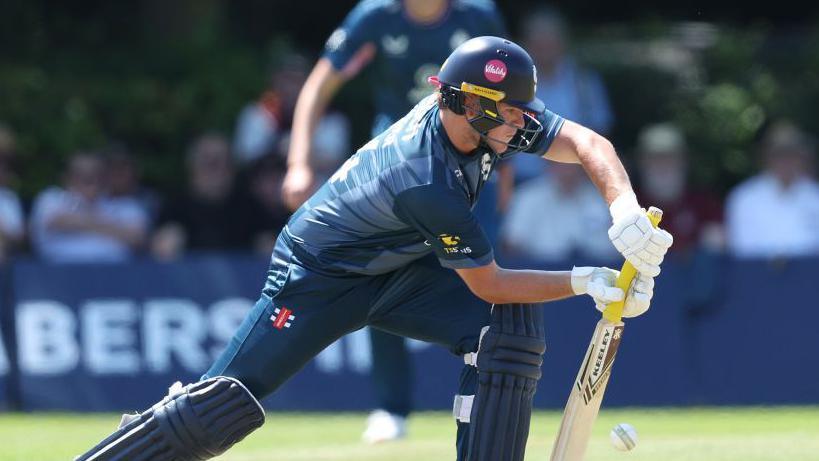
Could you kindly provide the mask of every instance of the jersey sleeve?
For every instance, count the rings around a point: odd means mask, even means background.
[[[453,269],[480,267],[489,264],[494,258],[490,242],[471,211],[466,198],[451,189],[433,184],[414,187],[406,190],[396,196],[395,211],[397,216],[420,232],[435,252],[442,266]]]
[[[331,35],[326,42],[323,57],[328,59],[336,70],[341,70],[346,66],[361,47],[368,42],[374,41],[377,34],[378,14],[379,10],[374,7],[371,2],[362,1],[347,16],[342,23]]]
[[[523,152],[542,156],[547,152],[556,136],[559,132],[564,122],[564,118],[544,108],[544,111],[536,116],[537,119],[543,127],[542,132],[538,134],[531,146]]]

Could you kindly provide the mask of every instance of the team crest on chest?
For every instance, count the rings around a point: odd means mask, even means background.
[[[400,55],[404,54],[407,50],[409,45],[409,38],[405,35],[392,36],[388,35],[384,35],[382,38],[382,46],[387,54],[394,55]]]

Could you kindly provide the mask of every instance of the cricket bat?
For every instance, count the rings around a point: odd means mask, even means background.
[[[604,311],[601,319],[597,324],[588,349],[568,398],[561,424],[551,455],[551,461],[582,461],[594,423],[598,414],[622,335],[624,324],[621,319],[625,301],[619,301],[608,305]],[[615,285],[626,293],[638,271],[629,262],[625,262]],[[657,227],[662,217],[662,211],[652,206],[647,213],[652,225]]]

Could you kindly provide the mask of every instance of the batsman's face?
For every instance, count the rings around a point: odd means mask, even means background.
[[[505,152],[508,148],[508,142],[514,137],[518,130],[525,126],[524,112],[520,109],[514,106],[502,102],[498,104],[499,114],[505,123],[497,127],[490,130],[487,134],[489,145],[496,153],[500,153]]]

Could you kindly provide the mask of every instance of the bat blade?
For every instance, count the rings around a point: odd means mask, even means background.
[[[597,324],[591,341],[568,399],[559,431],[552,452],[551,461],[582,461],[594,423],[598,414],[620,342],[624,326],[621,317],[625,300],[608,304],[604,312],[602,318]],[[625,261],[616,285],[626,292],[637,272],[632,264]],[[663,211],[652,206],[647,212],[652,225],[657,228],[662,218]]]
[[[551,461],[582,461],[592,428],[597,417],[621,339],[624,326],[623,322],[612,322],[604,318],[597,323],[592,339],[569,396],[559,431],[552,452]]]

